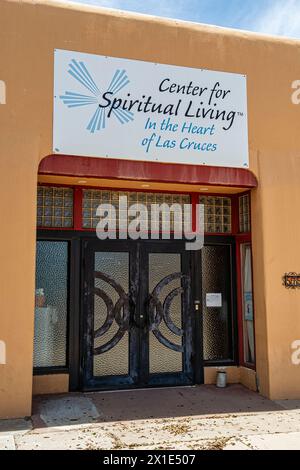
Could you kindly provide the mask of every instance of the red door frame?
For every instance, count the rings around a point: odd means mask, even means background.
[[[237,304],[238,326],[239,357],[239,364],[244,366],[255,370],[256,366],[256,355],[254,355],[254,363],[249,363],[244,360],[245,356],[244,341],[244,332],[243,309],[243,286],[242,269],[241,246],[244,244],[249,244],[251,248],[251,262],[252,284],[252,291],[254,290],[253,279],[253,265],[252,242],[251,232],[249,233],[241,233],[237,232],[235,237],[236,241],[236,256],[237,278]],[[251,197],[250,192],[242,193],[237,195],[241,197],[248,194],[249,196],[249,216],[251,221]],[[254,333],[255,333],[255,317],[254,315],[253,323]],[[255,311],[254,299],[253,301],[253,311]],[[254,335],[254,352],[255,350],[255,334]],[[250,230],[251,228],[251,222],[250,223]]]

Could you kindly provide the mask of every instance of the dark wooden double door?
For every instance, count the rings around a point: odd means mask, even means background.
[[[220,245],[215,251],[213,247],[196,252],[186,250],[184,241],[142,241],[103,241],[87,238],[83,243],[83,280],[82,345],[81,381],[83,390],[96,390],[175,385],[186,385],[203,382],[203,318],[205,295],[202,283],[207,284],[207,290],[211,292],[223,290],[223,311],[217,312],[225,317],[230,311],[231,270],[230,245]],[[220,266],[216,256],[220,252],[228,253]],[[203,271],[201,265],[203,257],[208,268]],[[221,277],[215,275],[218,269],[223,273]],[[211,267],[209,260],[215,260]],[[219,278],[219,285],[213,280]]]
[[[183,243],[158,241],[154,242],[113,241],[109,242],[86,240],[84,244],[84,353],[83,384],[85,389],[101,389],[190,384],[194,381],[193,364],[193,308],[191,270],[191,258]]]

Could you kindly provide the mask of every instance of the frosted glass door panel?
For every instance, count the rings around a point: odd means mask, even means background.
[[[126,252],[96,252],[94,259],[94,274],[95,278],[94,291],[94,359],[93,370],[94,376],[123,375],[128,374],[129,364],[129,357],[128,310],[127,306],[129,283],[129,254]]]
[[[181,272],[181,255],[177,253],[149,253],[149,293],[155,292],[156,299],[157,299],[155,308],[156,323],[161,320],[157,330],[150,327],[149,338],[149,354],[150,374],[159,373],[182,372],[182,351],[178,350],[182,348],[182,302],[180,290],[181,286],[181,279],[177,277],[173,279],[169,276]],[[161,317],[162,310],[167,313],[165,309],[168,309],[168,314]],[[177,296],[172,294],[177,292]]]
[[[36,282],[34,336],[34,367],[57,367],[66,365],[67,323],[68,275],[68,242],[44,241],[37,241],[36,264]]]
[[[202,250],[202,272],[203,306],[203,334],[204,360],[211,360],[211,361],[232,359],[232,329],[230,288],[231,276],[230,245],[216,245],[214,246],[204,246]]]

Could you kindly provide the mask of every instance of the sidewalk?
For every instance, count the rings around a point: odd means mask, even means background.
[[[0,449],[138,449],[190,449],[215,449],[219,450],[234,449],[300,449],[300,401],[270,401],[238,385],[232,385],[225,389],[218,389],[214,386],[205,386],[185,388],[156,389],[52,396],[35,397],[32,418],[27,420],[0,421]]]

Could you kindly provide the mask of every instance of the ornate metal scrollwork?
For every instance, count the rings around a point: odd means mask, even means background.
[[[180,352],[184,351],[183,345],[179,345],[172,342],[162,334],[159,329],[162,319],[170,331],[178,337],[183,337],[183,329],[176,326],[171,318],[170,308],[173,300],[177,295],[184,295],[185,308],[188,308],[188,304],[190,285],[190,280],[189,276],[179,273],[174,273],[160,280],[149,296],[148,303],[149,329],[154,334],[158,341],[170,349]],[[102,337],[111,327],[115,319],[119,327],[117,332],[109,341],[102,345],[94,348],[93,355],[98,355],[108,351],[114,347],[122,338],[132,325],[139,327],[133,320],[131,312],[134,312],[134,306],[131,304],[136,302],[136,286],[133,286],[129,294],[110,276],[98,271],[94,273],[94,279],[100,279],[115,289],[119,297],[115,304],[109,295],[100,287],[93,287],[92,292],[94,295],[99,297],[104,301],[106,308],[106,317],[102,325],[94,331],[94,339]],[[159,296],[165,286],[177,279],[181,280],[181,286],[175,288],[167,295],[162,303],[159,298]]]
[[[148,305],[149,325],[149,329],[160,342],[168,348],[180,352],[184,351],[183,345],[179,345],[172,342],[164,336],[158,328],[163,320],[170,331],[179,337],[183,337],[183,329],[177,327],[171,319],[170,311],[170,307],[173,300],[177,295],[184,294],[184,302],[187,304],[184,306],[188,308],[188,304],[190,285],[190,280],[189,276],[179,273],[174,273],[167,276],[160,281],[149,296]],[[162,304],[159,298],[160,293],[165,286],[176,279],[180,279],[182,285],[169,292]]]
[[[130,322],[130,318],[129,297],[122,288],[113,278],[108,275],[98,271],[97,270],[94,274],[95,279],[101,279],[115,289],[119,297],[115,305],[112,300],[103,289],[96,287],[93,288],[93,293],[104,301],[107,311],[106,319],[100,327],[94,331],[94,339],[101,337],[108,331],[114,321],[120,326],[116,334],[106,343],[98,347],[94,347],[94,355],[98,355],[110,350],[121,340],[125,333],[125,332],[129,330]]]

